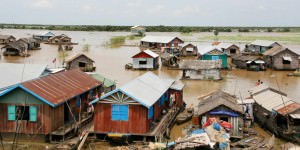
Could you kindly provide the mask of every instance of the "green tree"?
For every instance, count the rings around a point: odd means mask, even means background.
[[[213,32],[215,36],[215,41],[219,41],[218,40],[219,31],[217,29],[213,31]]]

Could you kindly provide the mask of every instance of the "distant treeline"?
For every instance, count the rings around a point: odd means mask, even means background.
[[[161,25],[157,26],[145,26],[147,32],[180,32],[184,33],[195,32],[212,32],[216,30],[220,32],[300,32],[300,27],[214,27],[192,26],[166,26]],[[100,25],[47,25],[15,24],[0,24],[0,29],[6,28],[19,29],[34,29],[55,30],[80,31],[113,31],[111,32],[118,31],[126,31],[126,32],[130,31],[130,26],[122,26]]]

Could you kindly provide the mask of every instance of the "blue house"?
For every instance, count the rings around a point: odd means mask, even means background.
[[[199,51],[200,59],[203,60],[220,60],[222,63],[222,68],[228,68],[227,54],[222,51],[222,49],[216,46],[207,46],[209,47],[201,48],[197,51]]]

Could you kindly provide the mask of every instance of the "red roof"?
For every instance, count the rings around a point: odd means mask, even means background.
[[[101,82],[100,82],[87,74],[77,69],[76,70],[72,70],[58,73],[57,74],[53,74],[43,77],[27,82],[23,83],[22,86],[31,91],[35,94],[47,101],[55,106],[64,102],[74,97],[90,90],[96,87],[101,85]]]
[[[292,103],[287,105],[286,106],[281,108],[277,110],[280,114],[285,115],[295,112],[295,111],[300,109],[300,104],[296,103]]]

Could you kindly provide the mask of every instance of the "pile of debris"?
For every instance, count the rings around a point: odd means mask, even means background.
[[[223,124],[218,123],[216,118],[210,118],[206,124],[203,129],[198,129],[194,130],[189,134],[183,138],[179,138],[178,140],[168,143],[167,146],[168,148],[172,148],[176,150],[186,149],[191,148],[212,149],[217,149],[226,150],[230,149],[230,145],[229,142],[230,134],[226,132],[228,131],[221,125]]]

